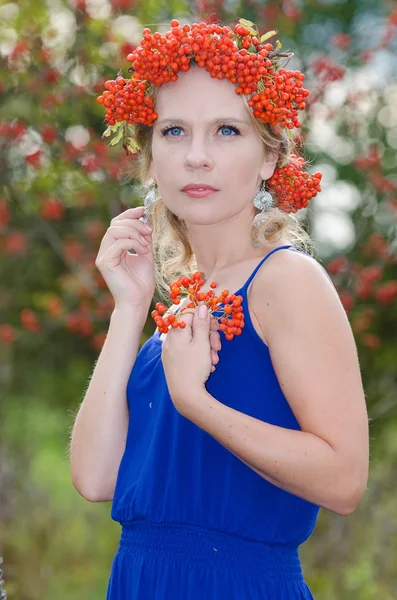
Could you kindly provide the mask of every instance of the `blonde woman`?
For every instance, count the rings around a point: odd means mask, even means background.
[[[295,600],[313,598],[303,576],[297,548],[313,533],[320,506],[344,516],[353,512],[365,491],[368,473],[368,422],[357,354],[349,323],[337,293],[322,266],[311,255],[311,239],[283,206],[283,188],[270,197],[265,185],[291,157],[291,139],[285,131],[255,116],[244,94],[236,94],[233,80],[210,75],[197,58],[175,78],[151,90],[156,112],[152,122],[135,122],[134,141],[140,151],[142,181],[154,181],[148,195],[151,210],[144,214],[144,207],[129,209],[113,219],[101,243],[96,263],[114,297],[115,305],[106,340],[75,422],[71,448],[72,480],[79,493],[91,501],[113,501],[112,518],[122,524],[121,538],[110,576],[107,600]],[[187,327],[158,331],[139,349],[141,335],[156,287],[163,292],[179,275],[190,275],[198,269],[206,293],[213,281],[241,298],[246,322],[241,334],[229,340],[206,308],[183,314]],[[174,22],[167,46],[179,58],[184,37]],[[222,34],[202,24],[199,33],[204,40]],[[188,306],[185,298],[178,309]]]

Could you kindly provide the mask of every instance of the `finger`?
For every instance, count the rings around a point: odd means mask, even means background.
[[[221,350],[221,341],[220,336],[218,332],[213,331],[213,332],[210,333],[210,340],[211,348],[217,351]]]
[[[112,219],[111,222],[121,220],[127,218],[132,218],[138,220],[140,216],[144,213],[145,207],[143,206],[137,206],[139,207],[130,208],[124,211]]]
[[[125,226],[138,231],[141,235],[150,236],[152,232],[144,223],[138,220],[130,218],[131,219],[122,219],[110,222],[110,227],[115,228],[113,227],[118,227]]]
[[[135,227],[121,226],[112,225],[108,229],[101,243],[99,251],[99,257],[109,248],[113,245],[116,240],[123,239],[130,239],[136,241],[136,246],[131,246],[136,252],[145,253],[151,249],[150,241],[145,237],[143,237]]]
[[[123,256],[123,252],[125,252],[133,250],[139,254],[150,255],[149,249],[143,247],[138,253],[136,249],[138,243],[136,240],[128,239],[119,239],[114,242],[101,256],[96,259],[95,266],[103,268],[103,266],[111,268],[120,264],[121,257]]]
[[[135,227],[126,225],[125,226],[119,225],[113,225],[108,228],[108,234],[115,239],[126,238],[136,239],[148,247],[151,245],[151,238],[147,236],[142,235]]]
[[[211,361],[213,365],[214,365],[218,364],[219,360],[219,357],[217,352],[211,349]]]
[[[201,305],[195,308],[193,318],[193,323],[192,327],[193,331],[193,340],[200,344],[209,343],[210,321],[210,316],[208,310],[205,313],[204,319],[199,316],[199,309],[206,305]]]
[[[211,324],[211,331],[218,331],[219,329],[219,325],[218,320],[214,317],[211,316],[210,322]]]

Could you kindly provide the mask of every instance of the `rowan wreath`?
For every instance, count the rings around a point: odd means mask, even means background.
[[[106,108],[105,123],[109,126],[102,136],[107,137],[114,136],[109,143],[113,146],[122,141],[126,153],[135,155],[140,149],[135,137],[135,126],[139,123],[152,127],[157,117],[153,89],[178,79],[178,73],[189,71],[193,61],[200,67],[206,69],[212,78],[227,79],[234,85],[236,94],[246,96],[255,117],[272,128],[275,134],[279,134],[283,128],[291,129],[300,127],[298,111],[305,109],[305,100],[310,92],[303,87],[304,74],[297,70],[288,70],[281,66],[293,56],[293,52],[281,52],[282,44],[277,40],[275,47],[268,41],[277,31],[270,31],[261,36],[255,24],[241,18],[232,30],[229,26],[202,22],[182,25],[175,19],[170,22],[171,30],[163,34],[145,28],[140,45],[126,57],[132,65],[128,71],[132,74],[130,79],[125,79],[120,72],[116,79],[105,81],[105,91],[96,100]],[[279,210],[289,213],[306,207],[312,198],[321,190],[320,183],[322,174],[318,172],[311,175],[304,171],[304,159],[292,152],[287,163],[276,169],[267,183],[269,191],[277,192]]]

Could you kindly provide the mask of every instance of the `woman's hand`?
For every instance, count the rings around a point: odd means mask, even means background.
[[[207,309],[204,318],[199,317],[199,308],[196,308],[193,315],[193,309],[188,309],[183,312],[183,319],[186,323],[186,328],[170,328],[162,345],[162,362],[170,395],[177,410],[183,415],[189,407],[189,396],[193,397],[193,392],[205,389],[205,384],[219,359],[215,349],[220,350],[221,344],[216,319],[210,315]]]
[[[128,209],[119,215],[113,218],[102,240],[95,264],[102,275],[114,299],[115,306],[122,307],[145,307],[148,311],[155,289],[155,279],[151,232],[140,219],[144,213],[144,206]],[[131,255],[130,250],[136,253]]]

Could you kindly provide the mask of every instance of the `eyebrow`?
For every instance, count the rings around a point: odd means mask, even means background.
[[[235,123],[243,123],[247,125],[251,125],[247,120],[231,117],[220,117],[209,121],[209,125],[220,123],[228,123],[226,122]],[[178,118],[168,117],[170,118],[164,118],[160,120],[156,120],[154,124],[160,125],[167,122],[177,122],[184,125],[189,124],[184,119]]]

